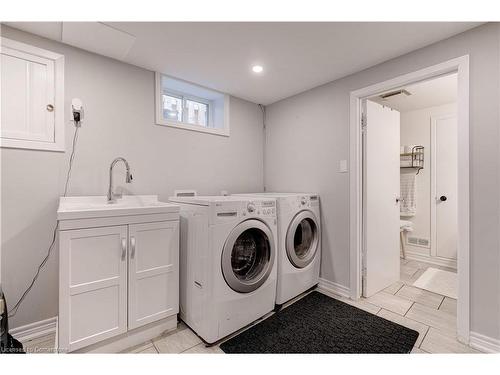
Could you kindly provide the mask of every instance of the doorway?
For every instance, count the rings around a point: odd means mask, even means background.
[[[462,342],[468,343],[469,331],[469,170],[468,159],[469,148],[468,97],[468,55],[353,92],[351,98],[350,184],[351,231],[351,298],[358,299],[363,295],[369,296],[400,282],[400,272],[408,268],[407,262],[413,261],[422,277],[431,269],[442,271],[453,271],[454,266],[458,269],[457,308],[457,337]],[[400,112],[393,107],[397,107],[398,95],[402,102],[408,93],[407,87],[426,84],[444,76],[454,77],[456,84],[456,113],[438,114],[430,117],[427,130],[432,134],[432,144],[422,145],[417,142],[400,143]],[[429,183],[429,216],[420,211],[419,219],[429,217],[429,232],[416,231],[418,236],[400,237],[400,214],[404,208],[410,216],[408,222],[417,227],[421,226],[417,218],[410,219],[415,206],[411,198],[416,195],[415,178],[425,167],[433,181]],[[399,184],[402,180],[402,157],[409,158],[410,163],[405,174],[412,193],[402,198]],[[369,131],[370,119],[392,131],[384,136]],[[437,161],[435,157],[441,153],[440,160],[446,160],[445,150],[455,158],[456,168],[445,168],[450,163]],[[399,243],[403,244],[404,259],[399,260],[399,252],[395,255],[394,248],[399,249]],[[441,192],[449,179],[456,182],[446,193]],[[453,126],[456,130],[455,141],[446,135]],[[455,225],[448,225],[448,231],[443,225],[450,222],[449,217],[455,217]],[[378,253],[369,250],[370,246],[378,247]],[[425,157],[427,145],[427,156],[432,154],[434,158]],[[446,147],[440,146],[446,142],[450,143]],[[369,113],[367,118],[362,113]]]

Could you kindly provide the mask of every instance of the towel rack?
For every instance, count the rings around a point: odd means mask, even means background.
[[[416,174],[420,173],[420,170],[424,168],[424,147],[419,145],[420,146],[413,146],[411,152],[407,153],[400,153],[400,169],[407,168],[416,169]]]

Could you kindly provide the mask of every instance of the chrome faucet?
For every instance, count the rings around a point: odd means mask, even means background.
[[[120,157],[118,157],[112,161],[109,171],[109,185],[107,197],[108,203],[116,203],[116,198],[121,198],[121,194],[117,194],[113,192],[113,169],[115,165],[117,162],[121,161],[125,164],[126,170],[126,178],[125,182],[127,183],[131,183],[132,179],[132,175],[130,172],[130,168],[128,163],[124,158]]]

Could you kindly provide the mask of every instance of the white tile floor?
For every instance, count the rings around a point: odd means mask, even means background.
[[[419,336],[412,353],[477,353],[477,351],[461,343],[456,340],[456,300],[415,287],[411,285],[424,273],[427,268],[432,267],[457,272],[449,268],[437,266],[422,262],[410,260],[401,260],[401,272],[400,281],[369,298],[360,300],[361,303],[368,302],[382,308],[378,315],[419,332]],[[388,298],[386,294],[392,294],[395,298]]]
[[[411,353],[477,353],[477,351],[461,343],[456,340],[456,300],[421,289],[412,286],[412,284],[427,268],[436,266],[421,262],[402,260],[400,281],[371,297],[354,301],[339,297],[333,296],[344,302],[419,332],[419,336]],[[127,349],[122,353],[136,353],[147,354],[168,353],[205,354],[223,353],[219,346],[207,347],[202,341],[191,329],[181,322],[175,330],[167,332],[161,336],[134,347]],[[54,335],[50,335],[22,343],[30,353],[41,353],[54,352]],[[285,307],[296,301],[291,301]]]

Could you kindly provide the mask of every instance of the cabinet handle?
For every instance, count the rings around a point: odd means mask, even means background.
[[[131,251],[131,258],[133,258],[135,257],[136,241],[135,237],[133,236],[132,235],[130,239]]]
[[[121,256],[121,260],[124,261],[126,257],[126,249],[127,245],[126,242],[126,238],[122,238],[121,241],[121,245],[122,251]]]

